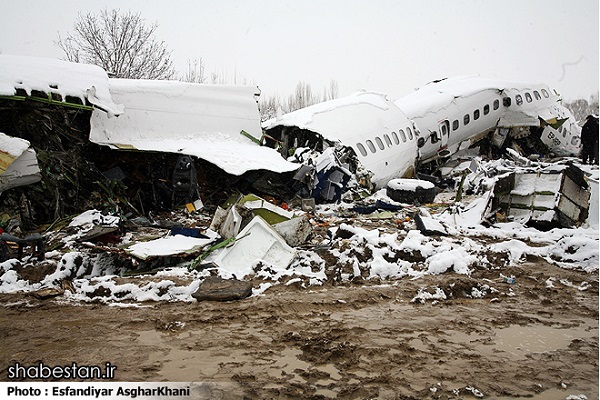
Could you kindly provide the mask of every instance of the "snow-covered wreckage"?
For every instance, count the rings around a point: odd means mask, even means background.
[[[0,55],[1,89],[0,146],[11,166],[29,149],[35,150],[41,182],[6,189],[0,196],[5,205],[0,216],[0,226],[11,234],[3,236],[6,261],[0,262],[0,292],[37,291],[52,287],[72,300],[110,302],[193,301],[193,294],[209,276],[252,282],[252,295],[259,295],[272,285],[283,284],[303,287],[370,280],[413,278],[450,272],[465,275],[484,268],[491,277],[497,268],[517,265],[526,256],[539,257],[562,267],[598,271],[597,222],[585,221],[584,196],[563,196],[582,206],[567,227],[543,232],[526,225],[514,212],[517,194],[549,202],[548,189],[527,193],[520,187],[503,187],[506,174],[527,175],[551,169],[554,163],[529,160],[513,149],[514,158],[489,159],[481,155],[457,152],[456,166],[441,168],[453,145],[466,145],[458,130],[476,125],[465,120],[462,107],[432,128],[381,93],[360,92],[283,115],[260,126],[255,86],[210,86],[186,83],[110,79],[102,69],[85,65]],[[516,93],[490,91],[479,106],[467,113],[472,123],[519,106]],[[431,155],[430,163],[464,192],[460,200],[454,184],[435,187],[426,179],[407,181]],[[45,244],[18,238],[30,232],[43,232],[47,251],[42,260],[28,255],[13,255],[18,246]],[[482,281],[468,296],[496,296],[492,281]],[[593,179],[591,203],[597,203],[597,170],[584,166]],[[585,190],[586,175],[568,173],[575,183]],[[527,120],[537,133],[542,126],[541,114]],[[540,216],[537,201],[530,212],[534,219]],[[588,216],[597,214],[597,207],[586,210]],[[487,217],[500,207],[495,221]],[[509,204],[504,220],[500,211]],[[555,124],[547,115],[544,124]],[[527,90],[521,96],[527,104]]]
[[[6,195],[16,210],[21,201],[31,202],[33,210],[22,216],[31,227],[92,208],[101,198],[127,213],[141,215],[153,210],[167,209],[201,200],[200,191],[219,202],[229,196],[218,191],[234,191],[244,185],[250,186],[266,173],[279,174],[295,170],[299,166],[282,159],[274,150],[257,145],[262,135],[257,99],[260,92],[256,86],[205,85],[172,81],[156,81],[111,79],[101,67],[42,58],[0,55],[0,131],[4,134],[1,148],[6,167],[18,168],[17,173],[2,170],[2,189],[42,181],[38,184]],[[12,144],[17,140],[31,144],[31,148],[18,157],[9,154],[9,136]],[[26,158],[27,162],[13,161]]]
[[[262,137],[257,99],[260,93],[256,86],[207,85],[172,81],[109,79],[109,89],[113,99],[124,106],[124,114],[116,118],[99,110],[93,110],[90,137],[92,142],[118,149],[176,153],[201,158],[214,164],[230,174],[238,176],[251,170],[267,170],[275,172],[289,172],[299,167],[284,160],[269,148],[257,146],[256,142]]]
[[[309,195],[323,201],[339,200],[347,183],[354,179],[354,187],[371,189],[383,187],[390,179],[412,175],[414,171],[414,161],[417,156],[417,141],[419,131],[403,112],[385,94],[362,91],[349,96],[313,105],[284,115],[265,122],[265,144],[276,148],[285,158],[289,157],[305,164],[305,174],[296,179],[310,182],[307,186]]]

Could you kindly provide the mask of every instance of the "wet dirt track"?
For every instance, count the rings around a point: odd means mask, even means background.
[[[497,271],[480,270],[467,277],[450,273],[411,280],[384,281],[377,284],[312,287],[275,286],[260,296],[236,302],[168,303],[143,303],[141,308],[125,308],[99,304],[65,303],[59,299],[41,301],[21,294],[1,295],[0,324],[2,343],[0,350],[1,380],[7,381],[7,367],[17,362],[26,365],[104,364],[107,360],[117,366],[116,379],[120,381],[151,381],[210,382],[207,398],[242,398],[443,399],[480,397],[498,399],[525,398],[565,399],[569,395],[585,394],[588,399],[598,398],[598,275],[560,269],[541,260],[534,260],[509,271],[516,279],[516,284],[494,283],[498,292],[492,297],[473,299],[465,295],[476,281],[497,279]],[[446,300],[411,302],[419,289],[439,287],[454,295]],[[546,285],[549,277],[555,277],[553,287]]]

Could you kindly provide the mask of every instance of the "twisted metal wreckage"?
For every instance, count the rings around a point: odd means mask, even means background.
[[[179,82],[112,79],[100,67],[48,59],[0,55],[0,194],[8,209],[18,210],[23,231],[102,205],[130,216],[187,205],[189,210],[202,207],[203,203],[220,204],[232,193],[255,192],[289,202],[311,198],[318,202],[337,202],[343,198],[357,200],[397,178],[416,177],[439,183],[444,177],[444,166],[475,148],[492,156],[515,148],[520,155],[540,154],[577,155],[580,129],[571,113],[560,104],[560,96],[547,86],[494,81],[477,78],[455,78],[433,82],[394,103],[381,93],[362,92],[301,109],[261,124],[257,101],[260,91],[252,86],[205,85]],[[585,193],[569,204],[569,218],[563,218],[565,201],[541,205],[528,202],[529,216],[556,209],[555,215],[543,219],[573,226],[587,219],[590,188],[581,171],[568,173]],[[515,200],[490,203],[490,213],[509,203],[517,209]]]

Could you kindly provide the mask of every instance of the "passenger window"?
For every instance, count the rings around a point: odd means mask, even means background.
[[[536,100],[541,100],[541,97],[538,91],[534,91],[533,94],[534,92],[534,96]]]
[[[529,103],[531,103],[533,99],[532,98],[531,94],[528,92],[526,92],[525,95],[526,101]]]
[[[394,132],[392,132],[392,137],[395,144],[398,145],[399,143],[399,139],[396,133]]]
[[[573,136],[571,140],[571,144],[575,146],[579,146],[580,144],[580,137],[578,136]]]
[[[546,98],[550,97],[549,96],[549,93],[545,90],[547,89],[542,89],[542,95]]]
[[[464,116],[464,120],[463,122],[465,126],[469,124],[470,120],[470,118],[469,114],[467,114]]]
[[[566,138],[567,134],[567,129],[563,128],[565,127],[560,127],[562,128],[563,137]]]
[[[403,142],[406,142],[407,140],[404,130],[401,129],[399,130],[400,136]]]
[[[458,120],[454,120],[453,123],[452,127],[453,131],[454,131],[458,130],[459,126],[459,122]]]
[[[490,106],[486,104],[483,109],[483,111],[484,115],[485,115],[489,114],[490,110]]]
[[[475,109],[473,116],[474,116],[474,120],[475,120],[479,119],[480,115],[480,111],[478,108],[476,111]]]
[[[357,143],[356,145],[358,149],[362,155],[363,156],[367,156],[367,152],[365,148],[361,143]]]
[[[413,139],[413,135],[412,131],[410,127],[408,127],[407,130],[409,140],[412,140]]]
[[[376,137],[375,139],[378,146],[381,150],[384,150],[384,145],[382,141],[379,137]]]
[[[375,147],[372,141],[371,140],[367,140],[366,142],[369,149],[372,153],[375,153],[376,151]]]
[[[493,104],[493,108],[494,110],[498,110],[499,106],[500,103],[498,99],[496,99]]]
[[[390,138],[388,134],[384,134],[384,138],[386,143],[388,146],[389,147],[393,146],[392,145],[392,143]]]
[[[506,107],[510,107],[512,103],[512,101],[510,97],[504,97],[503,100],[503,105]]]
[[[516,95],[515,100],[516,98],[516,104],[519,105],[519,106],[523,104],[523,99],[521,95],[519,94],[520,95]]]

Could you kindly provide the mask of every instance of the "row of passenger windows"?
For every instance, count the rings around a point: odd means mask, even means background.
[[[365,141],[366,145],[371,153],[376,153],[377,150],[375,145],[381,150],[385,150],[385,144],[387,147],[391,147],[394,145],[399,145],[401,140],[404,144],[408,140],[416,139],[418,135],[418,131],[416,129],[413,136],[413,130],[409,127],[407,127],[406,130],[400,129],[397,134],[396,132],[391,132],[391,137],[387,134],[383,134],[383,140],[378,136],[375,137],[375,144],[370,139]],[[356,146],[362,155],[363,156],[367,156],[368,152],[364,145],[361,143],[357,143]]]
[[[406,142],[408,132],[408,140],[412,140],[418,136],[418,131],[415,130],[415,134],[413,137],[413,131],[408,127],[405,132],[402,128],[398,131],[402,142]],[[382,135],[388,147],[392,147],[392,140],[395,145],[399,145],[400,141],[397,132],[391,132],[392,138],[386,134]],[[536,90],[532,92],[536,100],[541,100],[542,97],[549,98],[549,94],[547,90],[543,88],[541,90],[542,95]],[[355,145],[363,156],[367,156],[368,152],[362,142]],[[366,140],[366,145],[372,153],[376,153],[377,150],[374,143],[370,140]],[[383,140],[379,137],[375,137],[375,142],[380,150],[384,150],[385,146]],[[471,122],[471,114],[465,114],[463,118],[463,125],[466,126]],[[518,93],[515,97],[517,105],[523,105],[523,96]],[[533,96],[528,92],[524,92],[525,100],[529,103],[533,101]],[[452,124],[452,130],[455,131],[459,129],[460,124],[459,120],[454,120]],[[473,120],[478,120],[481,116],[480,110],[476,109],[473,113]],[[493,110],[498,110],[500,106],[500,100],[496,99],[492,104]],[[510,97],[503,98],[503,105],[507,107],[511,105],[511,101]],[[483,115],[488,115],[490,112],[490,105],[486,104],[483,108]],[[447,130],[450,128],[443,124],[441,126],[441,132],[444,136],[448,134]],[[564,131],[562,136],[565,136]],[[445,124],[449,124],[447,121]]]
[[[542,95],[536,90],[532,92],[536,100],[541,100],[543,94],[544,98],[548,98],[550,93],[545,89],[541,89]],[[469,124],[471,120],[471,114],[465,114],[463,118],[463,125],[465,126]],[[515,95],[516,105],[523,105],[523,96],[519,94]],[[480,110],[476,109],[473,113],[473,120],[477,120],[480,118],[481,114]],[[532,95],[527,91],[524,95],[525,95],[525,100],[529,103],[533,101]],[[493,103],[493,111],[498,110],[500,105],[500,100],[496,99]],[[483,108],[483,115],[488,115],[490,112],[490,105],[486,104]],[[459,120],[454,120],[452,126],[452,130],[454,131],[458,130],[459,126]],[[508,97],[503,99],[503,105],[507,107],[511,105],[511,99]],[[442,133],[445,134],[443,127],[442,128]]]
[[[523,103],[523,97],[520,93],[515,96],[516,104],[518,105],[522,105]],[[533,101],[533,97],[532,96],[529,92],[525,92],[524,96],[527,103],[531,103]],[[539,92],[537,90],[533,91],[533,96],[534,96],[536,100],[541,100],[541,96]],[[542,95],[546,98],[550,97],[549,96],[549,92],[545,89],[541,89]]]

